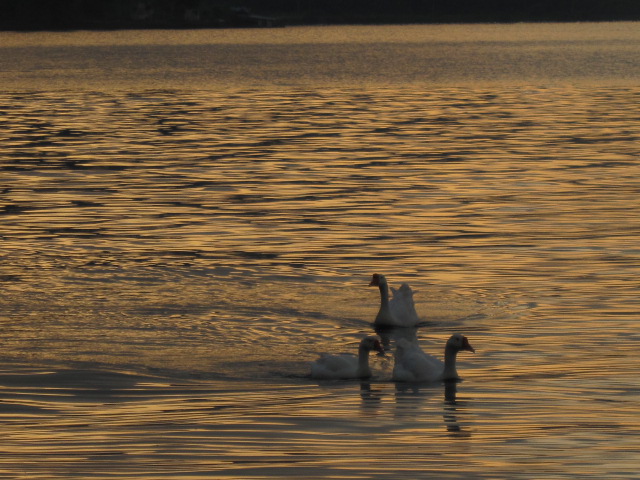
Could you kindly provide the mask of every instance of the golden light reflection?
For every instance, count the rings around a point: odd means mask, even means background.
[[[469,476],[553,478],[563,477],[630,478],[638,445],[636,336],[638,257],[638,91],[635,85],[500,84],[426,83],[420,70],[421,83],[376,83],[365,91],[350,84],[317,88],[135,89],[101,88],[1,92],[0,217],[2,221],[0,267],[3,372],[0,376],[0,415],[4,435],[0,471],[14,477],[154,478],[187,474],[196,477],[386,478],[426,474],[439,478],[459,478],[461,465]],[[323,352],[343,352],[371,332],[380,297],[365,285],[376,270],[416,288],[416,308],[427,320],[415,333],[424,350],[437,355],[453,330],[468,334],[478,353],[459,360],[463,381],[454,385],[396,385],[390,381],[391,361],[375,361],[372,381],[314,384],[308,377],[308,362]],[[34,37],[32,46],[48,41],[64,46],[85,33]],[[176,32],[183,47],[211,34],[218,43],[221,32]],[[487,41],[518,26],[481,26],[475,34]],[[460,44],[469,27],[443,26]],[[129,43],[149,46],[153,33],[141,33]],[[572,41],[584,24],[555,33]],[[85,34],[92,45],[101,45],[108,33]],[[635,54],[633,41],[622,48],[621,59]],[[356,44],[368,39],[369,31],[357,28]],[[265,31],[244,42],[255,46]],[[408,26],[402,36],[424,31]]]
[[[395,386],[379,382],[371,387],[380,398],[374,416],[353,416],[361,408],[361,391],[357,384],[339,383],[320,396],[311,396],[308,385],[266,385],[262,383],[238,383],[231,391],[227,382],[186,382],[174,386],[159,378],[88,372],[65,375],[24,372],[19,375],[0,375],[6,448],[12,449],[11,466],[17,460],[31,472],[33,456],[38,455],[38,473],[56,476],[72,471],[79,475],[92,469],[99,478],[110,470],[132,473],[128,468],[120,469],[134,461],[143,475],[156,476],[149,466],[154,465],[165,474],[180,471],[189,457],[192,474],[237,471],[238,479],[247,474],[247,460],[266,475],[277,465],[286,472],[346,475],[348,471],[379,472],[395,468],[402,473],[427,468],[440,458],[451,458],[452,448],[460,459],[474,457],[478,469],[493,468],[505,475],[511,473],[520,459],[528,459],[529,467],[544,477],[551,465],[555,471],[566,450],[584,441],[584,464],[577,472],[604,472],[607,466],[597,459],[606,452],[620,458],[620,449],[634,445],[638,424],[633,406],[606,413],[594,412],[591,405],[579,399],[597,392],[556,390],[554,403],[559,410],[566,403],[564,415],[549,416],[549,400],[534,386],[529,393],[510,389],[510,395],[505,393],[511,383],[496,381],[491,386],[468,382],[451,385],[425,386],[401,397],[401,411]],[[444,475],[456,473],[457,462],[435,462]],[[48,381],[48,389],[32,389],[37,376]],[[616,442],[618,449],[609,442],[594,442],[594,435]],[[0,458],[3,469],[11,467]]]

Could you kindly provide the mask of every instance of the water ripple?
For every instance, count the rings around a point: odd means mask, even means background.
[[[632,478],[638,445],[637,400],[638,225],[639,91],[636,86],[500,84],[454,87],[380,82],[365,90],[352,86],[196,89],[0,91],[0,173],[2,361],[8,371],[0,375],[0,416],[6,429],[0,470],[32,478],[175,476],[259,478],[379,478],[429,476],[459,479],[461,464],[468,478]],[[459,359],[464,380],[453,393],[442,386],[397,386],[390,382],[391,359],[374,359],[373,381],[317,384],[308,379],[308,362],[321,352],[354,351],[361,336],[370,334],[380,298],[368,284],[372,272],[385,273],[394,286],[407,281],[416,289],[416,309],[427,321],[414,335],[425,350],[438,356],[452,330],[466,332],[478,353]],[[34,372],[19,365],[47,366]],[[393,351],[393,337],[384,342]]]

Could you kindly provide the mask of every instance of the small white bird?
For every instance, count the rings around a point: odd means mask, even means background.
[[[336,355],[328,354],[322,354],[319,359],[311,364],[311,377],[317,379],[345,379],[366,378],[371,377],[372,373],[369,364],[369,354],[373,349],[383,354],[385,353],[378,336],[367,336],[359,343],[358,356],[351,354],[340,354]]]
[[[380,274],[373,274],[371,281],[369,286],[378,286],[380,291],[381,301],[379,310],[374,322],[375,325],[384,326],[409,327],[417,325],[421,321],[415,309],[415,305],[413,297],[414,292],[408,284],[404,283],[397,289],[391,288],[393,296],[390,300],[389,295],[389,287],[385,276]]]
[[[423,382],[428,383],[459,378],[456,368],[456,356],[459,351],[471,351],[475,354],[475,350],[464,335],[454,334],[448,340],[445,347],[444,362],[422,351],[419,346],[401,338],[396,344],[395,360],[392,378],[394,381],[409,382]]]

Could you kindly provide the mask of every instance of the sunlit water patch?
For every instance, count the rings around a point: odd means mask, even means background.
[[[598,389],[544,380],[528,381],[529,390],[513,390],[513,384],[475,379],[458,384],[405,388],[387,383],[334,382],[317,386],[287,382],[181,382],[159,377],[80,371],[54,373],[26,372],[0,375],[4,444],[11,456],[0,456],[0,468],[12,473],[17,461],[32,478],[84,477],[109,478],[193,476],[215,478],[380,478],[437,475],[441,478],[546,478],[633,478],[635,463],[633,453],[638,447],[635,403],[620,390],[616,400]],[[608,411],[594,418],[593,405]]]
[[[606,43],[602,26],[540,27],[586,61],[603,48],[612,53],[592,77],[556,69],[544,79],[520,69],[510,77],[497,56],[499,78],[474,84],[445,68],[418,82],[412,68],[396,83],[375,73],[346,83],[307,73],[289,86],[266,71],[263,84],[237,74],[233,87],[221,79],[206,87],[200,63],[191,65],[184,88],[167,88],[166,77],[113,74],[102,88],[80,75],[64,89],[30,77],[40,88],[12,86],[0,92],[0,229],[1,414],[6,437],[0,472],[19,478],[119,477],[282,478],[418,478],[633,478],[638,465],[637,376],[638,181],[639,89],[616,74],[633,54],[634,30],[623,24],[609,31],[615,41]],[[415,289],[416,309],[425,322],[417,330],[379,331],[389,355],[372,358],[373,378],[368,382],[317,382],[309,379],[309,362],[322,352],[354,352],[362,336],[371,334],[380,299],[378,289],[367,286],[372,273],[385,273],[394,287],[406,281]],[[408,335],[430,353],[441,357],[445,340],[455,331],[466,333],[477,352],[458,357],[463,381],[457,385],[403,386],[390,382],[396,339]],[[399,41],[385,26],[382,44],[403,52],[408,32],[413,32],[411,55],[422,55],[416,41],[435,48],[428,35],[443,35],[454,45],[467,47],[459,26],[445,31],[407,27]],[[473,35],[496,46],[496,36],[533,26],[477,27]],[[361,29],[327,30],[352,36],[349,45],[367,43]],[[75,34],[47,36],[62,53]],[[37,37],[26,34],[11,42],[31,40],[29,54],[42,55]],[[189,46],[204,33],[184,32],[172,40]],[[144,52],[149,33],[129,37]],[[473,57],[477,60],[476,70],[488,71],[487,55]],[[532,43],[524,51],[552,49],[552,43]],[[316,49],[305,35],[290,42]],[[90,35],[99,45],[112,33]],[[264,32],[239,45],[253,45]]]

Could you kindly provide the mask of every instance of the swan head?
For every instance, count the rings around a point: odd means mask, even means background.
[[[384,285],[388,282],[386,282],[386,278],[385,276],[380,274],[374,273],[372,276],[369,286],[377,286]]]
[[[468,341],[467,337],[461,334],[453,334],[449,339],[446,344],[446,348],[454,350],[455,352],[462,351],[469,351],[475,354],[475,350]]]
[[[362,340],[360,344],[360,348],[368,352],[374,350],[378,352],[383,355],[385,352],[379,337],[377,336],[367,336]]]

